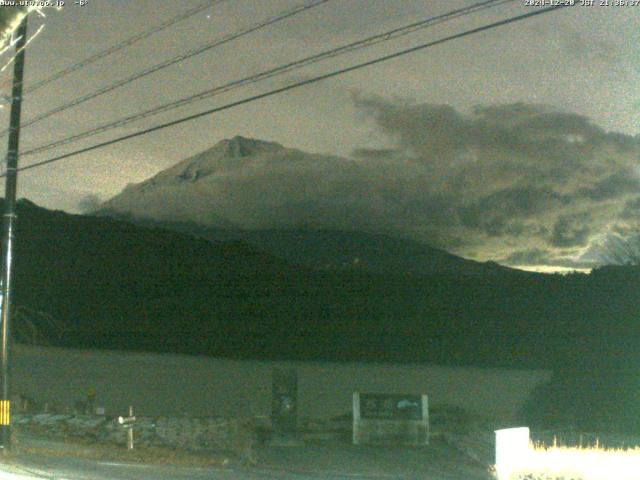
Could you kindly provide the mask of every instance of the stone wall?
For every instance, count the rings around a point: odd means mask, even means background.
[[[139,447],[162,447],[179,448],[192,451],[217,451],[230,452],[243,457],[249,456],[255,442],[255,436],[253,432],[253,424],[247,420],[220,418],[156,417],[141,417],[136,419],[134,426],[134,444]],[[37,414],[14,414],[13,422],[14,428],[19,432],[35,434],[46,438],[126,445],[127,430],[118,423],[116,418],[103,416],[67,414],[41,413]]]

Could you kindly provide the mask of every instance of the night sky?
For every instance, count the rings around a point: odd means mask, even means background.
[[[608,235],[634,232],[640,222],[640,54],[638,50],[640,7],[575,6],[462,39],[329,80],[21,174],[18,194],[48,208],[80,212],[117,194],[129,183],[138,183],[184,159],[236,135],[272,141],[331,159],[318,166],[309,161],[280,169],[280,180],[295,186],[298,177],[309,175],[344,184],[334,202],[353,208],[347,196],[362,194],[357,203],[371,215],[374,229],[419,240],[471,259],[488,260],[529,268],[587,267],[597,258],[598,246]],[[23,130],[22,151],[86,129],[317,52],[473,3],[469,1],[380,0],[334,0],[162,71]],[[140,70],[302,3],[289,0],[227,0],[196,16],[28,95],[22,110],[25,120]],[[30,33],[44,23],[44,31],[28,46],[25,87],[67,66],[201,3],[189,0],[90,0],[82,7],[69,0],[61,11],[45,10],[46,18],[30,15]],[[531,10],[523,0],[518,0],[245,88],[132,124],[68,147],[21,159],[23,165],[299,80]],[[272,178],[272,165],[255,166],[254,178]],[[5,94],[9,93],[11,67],[0,76]],[[0,113],[2,125],[8,125],[7,107]]]

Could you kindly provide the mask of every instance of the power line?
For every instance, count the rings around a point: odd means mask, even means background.
[[[568,5],[558,5],[535,10],[531,12],[511,17],[452,35],[361,63],[275,89],[221,106],[152,127],[87,147],[19,168],[18,172],[36,168],[108,146],[206,116],[222,111],[275,95],[307,85],[311,84],[393,59],[454,40],[497,28],[503,26],[566,7]],[[4,177],[7,173],[2,173],[0,177]]]
[[[294,16],[302,12],[317,7],[331,0],[314,0],[307,4],[303,4],[245,28],[203,45],[136,73],[130,76],[113,83],[32,118],[21,124],[22,128],[30,126],[55,114],[57,114],[122,87],[144,77],[203,53],[212,49],[230,42],[241,37]],[[0,137],[7,134],[9,130],[0,131]]]
[[[150,29],[135,35],[84,59],[61,70],[25,89],[25,95],[33,92],[41,88],[46,85],[112,54],[129,47],[140,41],[164,30],[180,22],[192,17],[209,8],[227,0],[207,0],[207,1],[191,9],[177,15]]]
[[[397,28],[310,56],[222,85],[151,109],[134,114],[52,142],[32,149],[22,153],[23,157],[43,152],[60,146],[69,144],[128,124],[140,120],[162,113],[251,84],[277,76],[331,58],[363,48],[368,47],[397,38],[434,25],[486,9],[495,7],[516,0],[485,0],[475,4],[432,17],[401,27]]]

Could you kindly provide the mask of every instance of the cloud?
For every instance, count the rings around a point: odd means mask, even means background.
[[[573,257],[565,257],[554,255],[548,251],[536,249],[530,250],[519,250],[512,253],[506,257],[498,259],[500,263],[516,267],[545,272],[554,271],[562,271],[580,270],[589,271],[593,266],[593,261],[587,261]]]
[[[518,224],[522,225],[525,220],[534,218],[552,209],[559,209],[570,202],[569,198],[545,187],[539,187],[528,185],[520,187],[512,187],[498,190],[480,198],[475,202],[459,206],[457,210],[459,219],[464,226],[481,230],[493,235],[500,235],[506,233],[495,230],[495,225]],[[513,236],[521,236],[515,232],[525,233],[525,228],[511,228]],[[486,225],[493,225],[494,227],[488,229]],[[541,229],[542,234],[546,229]]]
[[[449,203],[440,207],[448,216],[446,224],[433,220],[431,215],[426,214],[413,230],[423,232],[423,240],[429,241],[428,234],[437,236],[440,246],[457,245],[450,249],[461,255],[471,254],[482,260],[501,260],[514,265],[535,262],[566,265],[588,248],[593,239],[615,228],[634,215],[640,220],[640,178],[637,173],[640,156],[640,138],[604,130],[583,116],[541,105],[517,104],[480,106],[467,113],[460,112],[448,105],[416,104],[406,101],[391,101],[377,97],[359,97],[355,100],[358,107],[391,142],[389,148],[369,154],[369,162],[374,165],[380,157],[402,159],[426,170],[415,189],[397,193],[402,197],[413,196],[419,198],[446,197]],[[359,149],[358,158],[366,157],[367,150]]]
[[[583,247],[587,245],[590,236],[591,214],[584,212],[580,214],[566,215],[560,216],[554,224],[549,242],[553,246],[562,248],[571,247]]]
[[[532,250],[517,251],[502,259],[506,263],[516,266],[531,265],[548,265],[554,262],[554,259],[550,258],[548,252],[538,249],[530,249]]]
[[[466,257],[505,262],[514,265],[535,261],[550,265],[584,265],[583,254],[602,234],[630,223],[640,202],[639,138],[606,131],[582,116],[540,105],[522,104],[480,106],[465,114],[448,105],[416,104],[405,101],[360,96],[354,102],[376,131],[375,142],[385,148],[360,147],[349,158],[305,153],[275,144],[236,137],[171,168],[144,183],[131,188],[109,203],[109,208],[146,216],[244,228],[338,228],[390,234],[414,239]]]
[[[634,223],[640,224],[640,196],[638,196],[628,200],[624,203],[624,207],[619,217],[623,220],[631,221],[635,221]]]
[[[351,156],[355,158],[374,159],[388,159],[393,157],[395,152],[393,149],[383,149],[363,148],[359,148],[351,151]]]
[[[103,201],[99,195],[93,194],[88,194],[81,198],[78,202],[78,210],[82,213],[91,213],[96,211],[101,205]]]
[[[578,193],[583,195],[594,201],[599,201],[617,198],[625,194],[632,194],[640,191],[640,179],[631,169],[623,169],[614,173],[603,179],[596,182],[591,186],[580,189]]]

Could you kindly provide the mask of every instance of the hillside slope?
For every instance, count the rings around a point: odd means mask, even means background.
[[[212,240],[239,240],[288,262],[322,270],[352,270],[383,273],[443,274],[492,274],[505,269],[494,263],[483,263],[466,260],[407,238],[412,235],[385,235],[389,228],[388,222],[367,205],[377,196],[372,172],[362,165],[349,159],[309,153],[284,147],[280,144],[237,136],[220,142],[211,148],[181,161],[140,183],[127,186],[122,192],[102,204],[94,213],[154,227],[158,226]],[[367,185],[364,190],[347,194],[350,189],[348,178],[357,179]],[[289,184],[287,172],[299,172],[299,185]],[[323,178],[324,170],[332,171],[336,178]]]
[[[591,275],[553,276],[505,273],[485,276],[382,274],[342,271],[317,271],[291,266],[240,243],[211,242],[160,229],[150,229],[107,218],[75,216],[46,210],[24,201],[19,203],[16,244],[16,303],[49,314],[71,325],[60,345],[174,352],[233,357],[427,362],[446,364],[547,367],[566,363],[599,365],[606,357],[631,365],[638,357],[634,340],[640,334],[638,281],[640,276],[636,270],[599,271]]]

